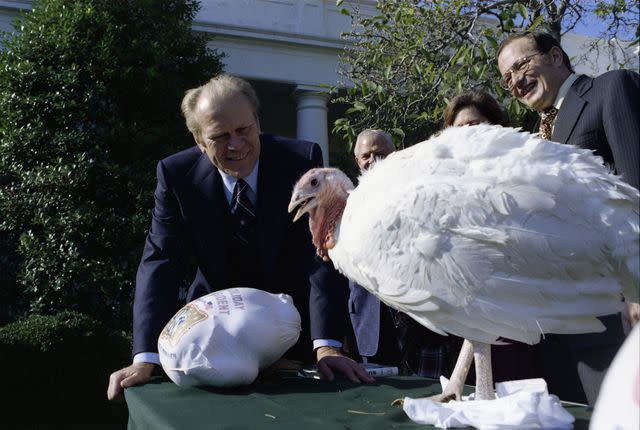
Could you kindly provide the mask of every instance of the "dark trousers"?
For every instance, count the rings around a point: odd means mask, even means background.
[[[594,405],[606,372],[621,345],[625,337],[622,326],[620,313],[599,318],[607,328],[606,332],[577,335],[547,335],[535,348],[536,375],[543,378],[547,381],[549,392],[564,400]]]

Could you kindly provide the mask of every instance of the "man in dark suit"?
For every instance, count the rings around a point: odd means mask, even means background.
[[[639,189],[640,96],[640,81],[637,72],[622,70],[613,70],[594,78],[574,73],[567,55],[553,36],[543,32],[525,32],[514,34],[503,41],[498,52],[498,63],[502,76],[502,83],[519,101],[542,114],[553,109],[557,110],[556,118],[551,120],[550,134],[542,137],[558,142],[571,144],[593,150],[628,183]],[[541,134],[544,128],[541,120]]]
[[[350,294],[349,299],[349,312],[354,332],[358,353],[365,363],[370,360],[379,363],[398,365],[400,361],[400,352],[395,338],[394,327],[389,310],[385,305],[380,303],[379,299],[355,282],[349,281]],[[391,136],[382,130],[367,129],[361,132],[357,137],[354,149],[354,158],[362,174],[377,161],[385,158],[396,149]]]
[[[383,304],[372,294],[356,283],[350,281],[349,311],[358,351],[363,361],[398,366],[403,373],[416,374],[420,376],[436,378],[444,374],[448,374],[449,366],[448,350],[450,337],[438,335],[421,326],[409,317]],[[396,150],[392,138],[387,132],[377,129],[366,129],[358,135],[354,149],[355,160],[362,174],[376,162],[383,159]]]
[[[639,179],[640,111],[640,81],[637,73],[623,70],[610,71],[596,78],[574,74],[568,57],[556,39],[547,33],[536,31],[513,34],[503,41],[497,53],[498,66],[502,75],[502,86],[521,102],[540,113],[540,135],[544,138],[593,150],[627,182],[637,188]],[[605,372],[624,338],[620,315],[610,315],[601,319],[608,329],[602,333],[583,335],[547,335],[538,348],[540,355],[541,374],[549,382],[550,391],[565,400],[594,403]],[[638,304],[628,304],[634,308]]]
[[[257,117],[258,99],[247,81],[222,74],[186,94],[181,105],[187,125],[197,145],[160,161],[157,168],[157,184],[152,220],[136,280],[133,337],[134,364],[111,374],[108,392],[110,400],[120,394],[123,388],[147,382],[158,362],[157,343],[161,330],[176,311],[178,287],[185,276],[189,261],[195,261],[197,271],[187,295],[187,302],[217,290],[233,287],[253,287],[270,292],[290,294],[302,317],[302,333],[298,342],[284,357],[310,362],[315,346],[319,370],[332,380],[332,370],[338,370],[355,382],[372,380],[363,368],[331,346],[335,339],[342,339],[346,292],[342,279],[333,268],[315,257],[309,232],[304,223],[293,223],[287,209],[292,187],[303,173],[322,164],[321,151],[316,144],[263,134]]]

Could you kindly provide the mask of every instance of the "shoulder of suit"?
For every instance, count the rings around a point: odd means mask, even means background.
[[[619,69],[621,70],[611,70],[604,73],[593,79],[595,85],[608,85],[616,83],[618,84],[633,83],[637,85],[640,76],[637,72],[629,70]]]
[[[604,73],[595,78],[587,75],[579,75],[570,89],[576,92],[579,96],[600,98],[603,92],[606,92],[614,87],[619,86],[638,85],[638,73],[627,70],[612,70]]]
[[[182,171],[186,172],[192,168],[199,160],[202,155],[202,151],[195,145],[191,147],[162,159],[160,163],[168,167],[172,170],[177,172]]]
[[[572,90],[579,96],[591,101],[600,101],[608,97],[614,96],[621,91],[637,91],[640,85],[639,77],[638,73],[627,70],[612,70],[602,74],[595,78],[585,75],[580,75],[576,81],[572,86]]]

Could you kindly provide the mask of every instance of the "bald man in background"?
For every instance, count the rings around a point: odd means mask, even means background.
[[[358,284],[350,281],[349,311],[358,351],[363,363],[374,363],[392,365],[399,368],[401,373],[415,374],[420,376],[436,378],[449,372],[448,347],[448,338],[434,333],[423,327],[404,314],[388,307]],[[355,159],[361,173],[366,172],[376,162],[384,159],[396,149],[390,134],[380,129],[366,129],[358,135],[354,149]]]

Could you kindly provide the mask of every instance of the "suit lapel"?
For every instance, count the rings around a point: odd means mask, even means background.
[[[193,209],[191,215],[195,219],[191,224],[200,232],[196,234],[197,247],[201,247],[206,259],[206,264],[200,266],[208,271],[217,286],[228,284],[228,276],[226,264],[226,226],[229,215],[229,209],[224,194],[222,180],[218,171],[212,164],[206,154],[202,154],[191,173],[191,178],[187,182],[191,187]]]
[[[569,90],[558,113],[556,120],[553,134],[551,140],[562,143],[567,143],[587,103],[582,97],[592,86],[593,79],[586,76],[580,76]]]
[[[273,148],[273,143],[263,135],[261,139],[261,152],[258,176],[257,228],[258,234],[258,250],[262,267],[262,273],[268,274],[272,272],[287,223],[288,217],[287,208],[290,197],[291,185],[287,179],[286,166],[281,166],[278,157],[277,148]]]

